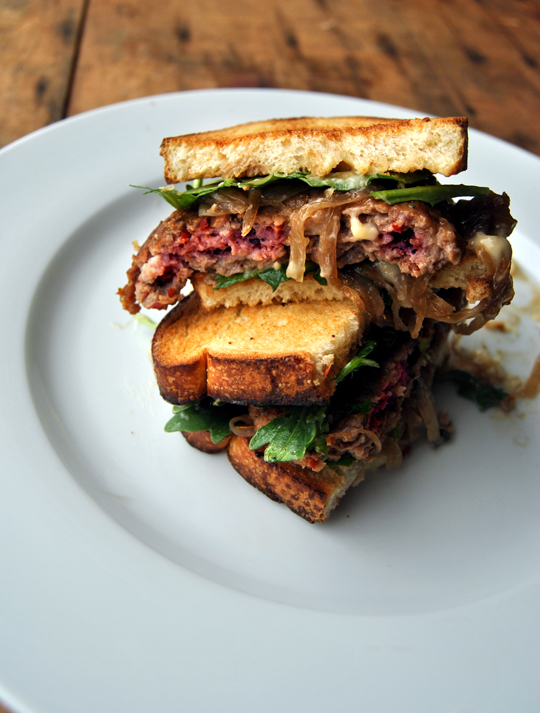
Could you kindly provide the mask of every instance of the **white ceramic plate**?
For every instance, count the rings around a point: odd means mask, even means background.
[[[447,390],[439,395],[453,415],[457,433],[454,442],[436,452],[420,445],[400,470],[355,488],[325,526],[311,526],[255,491],[230,469],[224,456],[206,456],[190,449],[179,435],[162,432],[171,410],[158,396],[147,354],[151,333],[122,312],[115,294],[130,263],[131,241],[142,240],[169,210],[163,201],[129,188],[129,184],[162,185],[161,137],[278,116],[360,114],[408,117],[412,111],[350,98],[299,92],[255,90],[218,90],[159,96],[108,107],[64,121],[16,142],[0,153],[2,248],[0,295],[2,307],[0,393],[0,698],[17,711],[42,713],[223,711],[248,712],[302,711],[427,712],[537,710],[538,622],[537,618],[539,425],[538,403],[526,402],[509,418],[480,413]],[[518,260],[532,275],[540,266],[535,210],[540,159],[493,138],[471,131],[470,169],[462,181],[508,191],[520,225],[513,240]],[[534,330],[509,341],[526,369],[536,347]]]

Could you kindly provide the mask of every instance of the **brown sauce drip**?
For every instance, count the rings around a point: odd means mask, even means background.
[[[517,392],[514,396],[521,398],[534,399],[540,392],[540,354],[536,359],[535,363],[529,376],[521,388]]]

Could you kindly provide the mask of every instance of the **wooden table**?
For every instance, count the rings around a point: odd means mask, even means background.
[[[272,87],[304,89],[357,96],[409,107],[421,113],[469,116],[471,125],[540,154],[540,2],[536,0],[271,0],[200,0],[190,3],[173,0],[41,0],[0,0],[0,146],[47,124],[102,105],[151,94],[210,87]]]
[[[471,125],[540,154],[540,2],[536,0],[264,0],[197,0],[191,3],[169,0],[0,0],[0,146],[52,122],[109,103],[158,93],[214,87],[272,87],[302,89],[351,95],[408,107],[422,113],[469,116]]]

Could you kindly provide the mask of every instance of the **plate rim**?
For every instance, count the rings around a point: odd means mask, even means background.
[[[191,573],[178,574],[176,565],[162,557],[155,561],[155,552],[144,547],[144,554],[140,548],[141,542],[132,542],[135,538],[116,523],[112,524],[107,513],[99,514],[100,508],[95,502],[95,507],[85,512],[84,525],[91,521],[98,523],[98,531],[108,536],[114,531],[118,550],[113,559],[117,565],[120,554],[135,555],[136,562],[141,562],[152,571],[160,570],[170,585],[175,581],[175,592],[181,591],[184,586],[191,587],[193,593],[206,601],[211,600],[214,595],[226,600],[233,611],[238,605],[246,609],[253,621],[257,621],[262,611],[267,612],[270,618],[285,620],[289,624],[299,620],[308,628],[318,623],[323,628],[331,621],[341,633],[347,628],[336,624],[336,619],[342,617],[355,619],[355,629],[359,615],[339,615],[316,611],[305,611],[267,600],[255,599],[249,595],[233,590],[227,593],[219,584],[199,581],[198,576]],[[346,99],[352,104],[387,106],[389,110],[417,114],[413,110],[357,98],[288,89],[230,89],[193,90],[188,92],[176,92],[138,98],[94,109],[40,129],[9,144],[0,151],[0,175],[2,170],[4,156],[19,151],[21,147],[40,141],[45,137],[74,126],[83,121],[93,122],[95,117],[102,117],[131,108],[135,110],[149,102],[174,101],[194,95],[208,97],[241,94],[245,96],[257,94],[286,93],[290,96],[316,95],[320,99]],[[4,674],[0,674],[0,695],[6,703],[21,711],[38,711],[46,708],[36,708],[33,703],[16,694],[6,682]],[[511,598],[530,600],[532,588],[537,586],[537,579],[525,587],[517,587],[515,592],[507,592],[490,599],[485,605],[488,610],[495,606],[505,607],[500,603]],[[81,504],[86,497],[76,492],[76,484],[62,484],[57,480],[58,494],[71,491],[69,497]],[[371,633],[375,636],[377,631],[388,634],[386,617],[372,617]],[[95,539],[98,532],[92,533],[82,532],[80,542],[91,548],[101,544]],[[534,158],[540,163],[540,159],[534,155],[501,139],[489,137],[515,151]],[[463,607],[463,612],[450,615],[450,619],[470,616],[471,612],[479,608],[479,603]],[[415,618],[419,624],[428,620],[437,620],[440,627],[442,618],[436,615],[411,615],[409,621]],[[46,504],[51,509],[58,508],[52,493],[51,498]],[[28,407],[28,399],[23,399],[21,405],[16,408],[18,412]],[[33,493],[32,503],[37,512],[40,508]],[[58,512],[70,522],[68,514],[60,507]],[[293,610],[284,613],[283,607]],[[53,512],[48,512],[49,521]],[[146,595],[152,596],[149,588]],[[71,526],[75,527],[75,523],[71,520]],[[77,606],[74,611],[81,611]]]

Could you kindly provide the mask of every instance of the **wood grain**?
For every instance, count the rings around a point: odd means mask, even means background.
[[[472,125],[540,154],[540,4],[534,0],[395,0],[267,0],[262,4],[247,0],[200,0],[196,3],[161,0],[159,7],[151,0],[0,0],[0,36],[4,56],[0,73],[0,143],[5,143],[54,120],[99,106],[149,94],[212,87],[277,87],[320,91],[363,97],[416,109],[420,113],[468,115]]]
[[[0,0],[0,45],[2,49],[2,60],[0,64],[0,146],[65,116],[66,107],[78,37],[86,0]]]
[[[526,1],[417,0],[405,3],[398,0],[381,0],[376,3],[360,0],[267,0],[264,4],[246,0],[224,3],[219,0],[203,0],[189,5],[170,0],[163,0],[157,13],[152,2],[129,0],[111,4],[108,0],[91,0],[68,112],[73,114],[107,103],[155,93],[210,87],[243,86],[295,88],[358,96],[413,108],[422,113],[469,115],[472,125],[540,154],[540,123],[532,118],[540,116],[540,23],[538,3]]]

